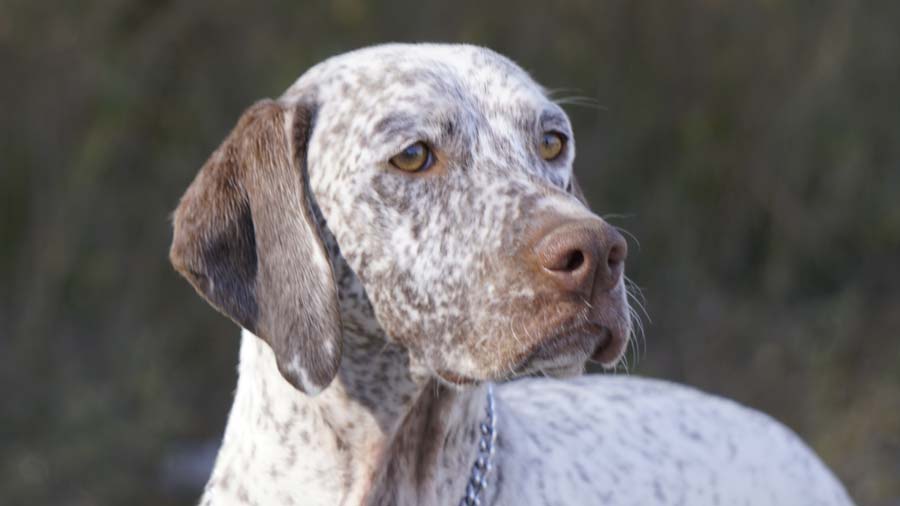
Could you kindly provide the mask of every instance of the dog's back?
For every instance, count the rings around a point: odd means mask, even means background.
[[[841,484],[794,432],[768,416],[734,402],[674,383],[643,378],[591,375],[567,380],[523,379],[498,388],[499,448],[498,474],[495,480],[499,504],[577,504],[579,498],[597,498],[593,504],[640,505],[644,504],[705,506],[737,504],[802,506],[852,504]]]

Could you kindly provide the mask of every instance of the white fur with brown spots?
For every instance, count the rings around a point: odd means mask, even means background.
[[[626,247],[621,236],[586,207],[571,171],[575,152],[571,126],[565,114],[523,70],[497,53],[468,45],[382,45],[334,57],[310,69],[279,99],[252,106],[199,173],[175,212],[172,262],[206,300],[243,327],[237,392],[220,452],[202,500],[204,505],[452,505],[461,499],[475,455],[487,381],[501,382],[540,371],[555,377],[577,376],[590,357],[610,367],[620,359],[632,328],[623,276]],[[568,379],[523,379],[498,386],[499,437],[496,467],[482,504],[506,505],[587,504],[686,504],[851,505],[842,485],[798,438],[775,421],[736,404],[676,385],[644,379],[588,376]],[[415,173],[401,171],[389,160],[416,142],[424,142],[434,159],[434,165]],[[548,133],[564,142],[558,155],[548,156],[539,148]]]

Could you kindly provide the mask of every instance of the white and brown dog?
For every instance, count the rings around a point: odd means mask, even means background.
[[[623,271],[628,247],[619,233],[588,209],[573,177],[574,137],[567,116],[525,72],[503,56],[477,46],[424,44],[376,46],[332,58],[308,70],[278,101],[263,101],[250,108],[193,181],[175,213],[171,261],[208,302],[243,327],[238,388],[222,446],[201,503],[212,505],[649,505],[851,505],[842,485],[794,434],[770,418],[725,400],[662,381],[591,375],[567,380],[528,378],[494,387],[490,385],[541,371],[554,377],[579,375],[589,358],[611,367],[619,360],[632,330]]]

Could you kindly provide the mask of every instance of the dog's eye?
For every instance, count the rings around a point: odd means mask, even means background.
[[[398,169],[409,172],[416,172],[426,170],[433,164],[434,158],[428,146],[423,142],[419,141],[407,147],[402,151],[390,159],[390,163]]]
[[[556,159],[562,152],[566,141],[566,137],[558,132],[550,131],[543,134],[540,144],[540,154],[543,159],[548,161]]]

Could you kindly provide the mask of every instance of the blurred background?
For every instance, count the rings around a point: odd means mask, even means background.
[[[462,1],[424,4],[414,1],[280,1],[194,0],[187,2],[128,0],[33,1],[1,0],[0,5],[0,374],[0,503],[12,505],[193,505],[205,480],[206,462],[222,432],[236,379],[238,330],[204,303],[168,266],[169,214],[192,177],[248,105],[262,97],[276,97],[308,67],[326,57],[357,47],[385,41],[458,41],[486,45],[516,60],[543,84],[585,105],[568,105],[578,143],[577,171],[595,210],[634,234],[628,272],[647,297],[646,350],[631,358],[631,373],[682,381],[766,411],[799,432],[838,474],[860,505],[900,505],[900,73],[900,1],[802,1]]]

